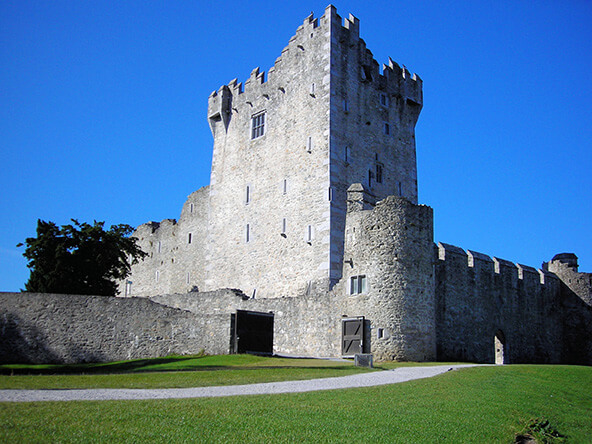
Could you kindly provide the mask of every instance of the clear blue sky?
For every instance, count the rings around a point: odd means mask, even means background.
[[[209,183],[212,140],[206,119],[207,98],[211,91],[235,78],[244,81],[254,67],[268,70],[309,12],[322,15],[328,2],[202,1],[0,1],[0,291],[20,290],[29,274],[17,243],[34,234],[37,218],[65,224],[72,218],[138,225],[147,221],[178,217],[187,194]],[[388,55],[424,80],[424,108],[417,127],[417,145],[420,202],[435,208],[435,240],[537,267],[560,251],[575,252],[580,258],[580,271],[592,271],[592,178],[592,2],[586,0],[496,1],[390,1],[363,2],[341,1],[334,4],[343,17],[351,12],[361,20],[361,34],[379,63],[386,63]]]

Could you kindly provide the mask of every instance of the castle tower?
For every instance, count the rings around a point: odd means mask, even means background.
[[[214,141],[209,208],[209,225],[205,262],[205,280],[199,289],[210,290],[225,287],[239,288],[254,297],[277,297],[301,294],[312,288],[330,289],[342,276],[347,190],[352,183],[361,183],[375,202],[393,194],[417,204],[417,182],[414,128],[422,106],[422,84],[420,79],[391,60],[381,70],[359,35],[359,21],[351,15],[344,21],[330,5],[321,18],[307,17],[267,75],[256,68],[243,84],[234,80],[210,95],[208,106],[208,117]]]

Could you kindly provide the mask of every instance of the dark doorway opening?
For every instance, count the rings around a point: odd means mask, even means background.
[[[370,352],[369,341],[367,341],[366,329],[367,322],[363,316],[351,318],[342,318],[342,357],[353,357],[357,354]]]
[[[231,333],[230,354],[237,354],[248,353],[255,354],[273,354],[273,344],[274,314],[241,310],[237,310],[237,313],[231,315]]]

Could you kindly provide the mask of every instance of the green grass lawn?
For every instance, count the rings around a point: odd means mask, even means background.
[[[352,361],[335,361],[312,359],[295,359],[257,356],[251,355],[221,355],[192,357],[183,356],[94,364],[62,365],[0,365],[0,389],[55,389],[78,388],[174,388],[247,384],[261,382],[273,382],[287,380],[300,380],[348,375],[368,371],[368,369],[354,367]]]
[[[447,373],[433,378],[380,387],[295,394],[181,400],[17,403],[0,403],[0,442],[256,442],[310,442],[467,443],[509,443],[534,419],[567,437],[567,442],[580,443],[592,442],[592,367],[568,366],[515,366],[469,368]],[[193,372],[202,376],[206,372]]]

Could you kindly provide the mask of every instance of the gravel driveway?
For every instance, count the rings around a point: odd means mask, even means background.
[[[476,366],[469,364],[464,365],[417,367],[403,367],[392,370],[366,373],[347,376],[297,381],[289,381],[243,385],[189,388],[153,389],[72,389],[50,390],[0,390],[0,402],[71,401],[94,400],[135,400],[212,397],[290,393],[377,386],[397,383],[431,377],[460,368]]]

